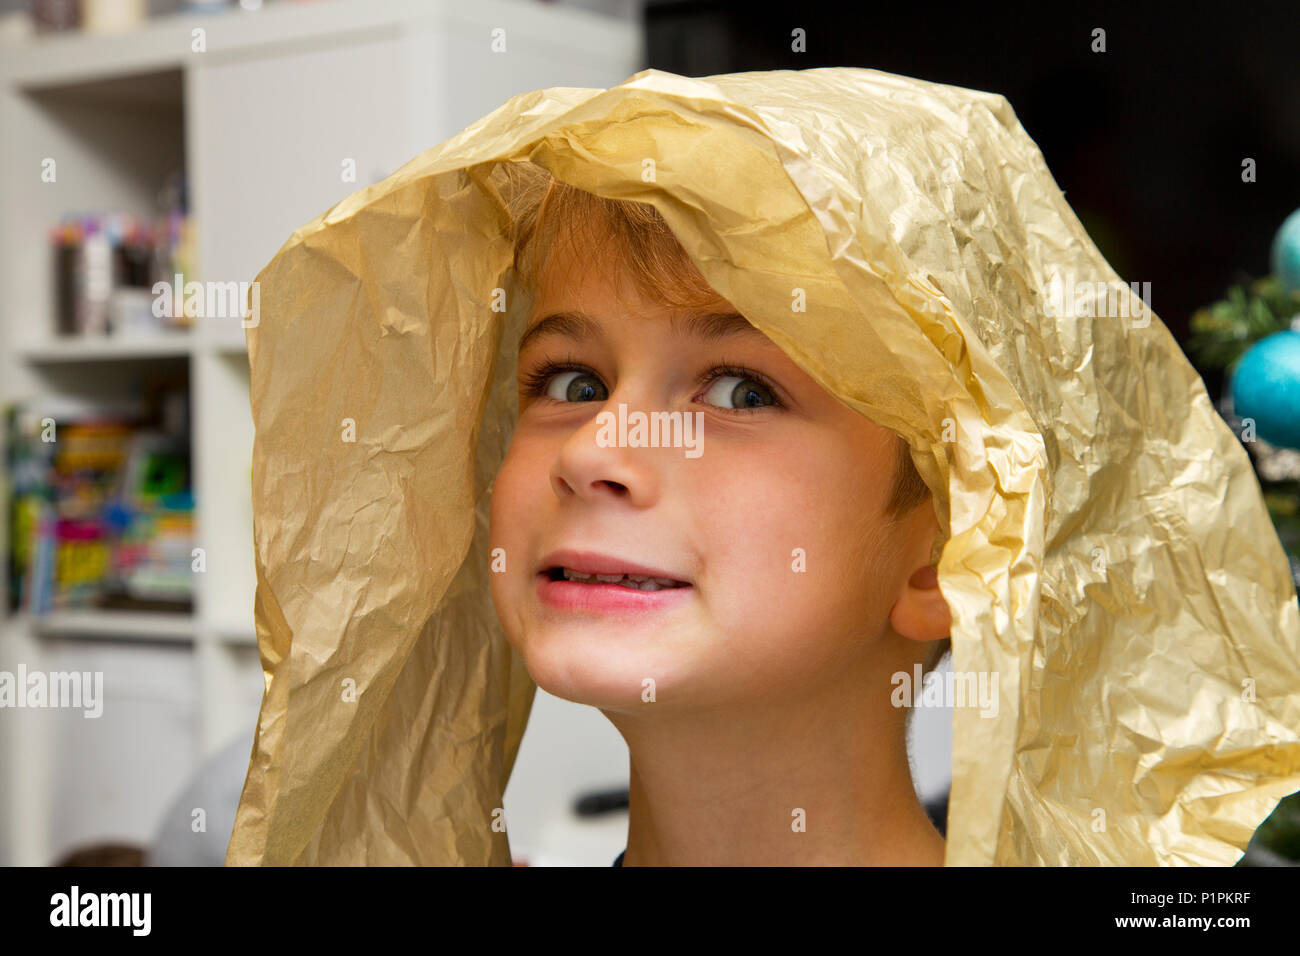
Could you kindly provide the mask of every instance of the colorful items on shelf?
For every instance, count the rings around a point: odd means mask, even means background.
[[[135,417],[118,414],[83,415],[59,421],[24,406],[12,406],[6,415],[10,472],[13,484],[10,500],[11,529],[8,607],[38,614],[66,608],[105,607],[190,611],[193,598],[194,502],[189,484],[189,435],[150,430]]]
[[[193,325],[190,317],[154,308],[154,285],[159,282],[171,283],[177,273],[188,276],[193,272],[193,226],[180,201],[175,203],[154,224],[127,213],[69,215],[49,233],[54,252],[57,312],[55,331],[60,336],[90,336],[145,337]]]

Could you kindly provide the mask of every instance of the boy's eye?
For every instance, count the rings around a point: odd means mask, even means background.
[[[706,403],[727,411],[750,412],[767,407],[783,407],[774,389],[759,374],[740,367],[726,365],[713,368],[700,385],[705,390],[700,394]],[[539,397],[562,403],[604,402],[609,396],[607,388],[597,375],[585,368],[547,362],[532,372],[521,375],[521,395]]]
[[[761,407],[778,404],[770,388],[755,379],[741,376],[724,374],[713,379],[704,395],[710,404],[717,404],[724,408],[744,409]],[[725,404],[729,401],[735,404]]]
[[[603,401],[608,398],[608,394],[602,382],[589,372],[568,370],[556,372],[553,376],[545,375],[543,379],[544,385],[542,392],[546,397],[559,401],[570,402],[580,402]],[[548,376],[550,381],[544,382]]]

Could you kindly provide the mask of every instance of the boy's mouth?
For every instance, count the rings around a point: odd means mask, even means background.
[[[588,551],[565,550],[553,552],[543,559],[540,575],[553,582],[565,581],[593,585],[615,585],[632,590],[655,591],[692,587],[690,582],[675,577],[668,571],[635,563],[624,559]]]
[[[665,589],[688,587],[688,583],[669,578],[627,574],[586,574],[566,567],[551,567],[544,572],[551,581],[565,580],[585,584],[613,584],[641,591],[655,591]]]

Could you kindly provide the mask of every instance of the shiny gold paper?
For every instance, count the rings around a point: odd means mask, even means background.
[[[509,864],[500,805],[535,689],[501,632],[489,597],[488,498],[513,427],[516,347],[529,304],[513,280],[500,162],[533,161],[580,189],[655,205],[706,278],[815,379],[865,416],[906,436],[941,521],[939,582],[952,611],[954,669],[998,673],[998,716],[956,707],[947,864],[1233,864],[1279,799],[1300,788],[1300,613],[1288,567],[1243,448],[1221,420],[1173,338],[1097,252],[1004,97],[871,71],[842,68],[690,78],[649,70],[608,91],[566,88],[527,93],[296,231],[260,275],[261,323],[248,331],[253,419],[257,631],[267,685],[228,864]],[[793,289],[805,290],[807,312],[791,311]]]

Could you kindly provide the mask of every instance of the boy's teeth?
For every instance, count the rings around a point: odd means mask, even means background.
[[[567,580],[585,583],[610,583],[645,591],[651,591],[682,586],[671,579],[661,578],[652,578],[640,575],[622,574],[618,575],[606,574],[600,574],[590,575],[564,568],[563,577]]]

